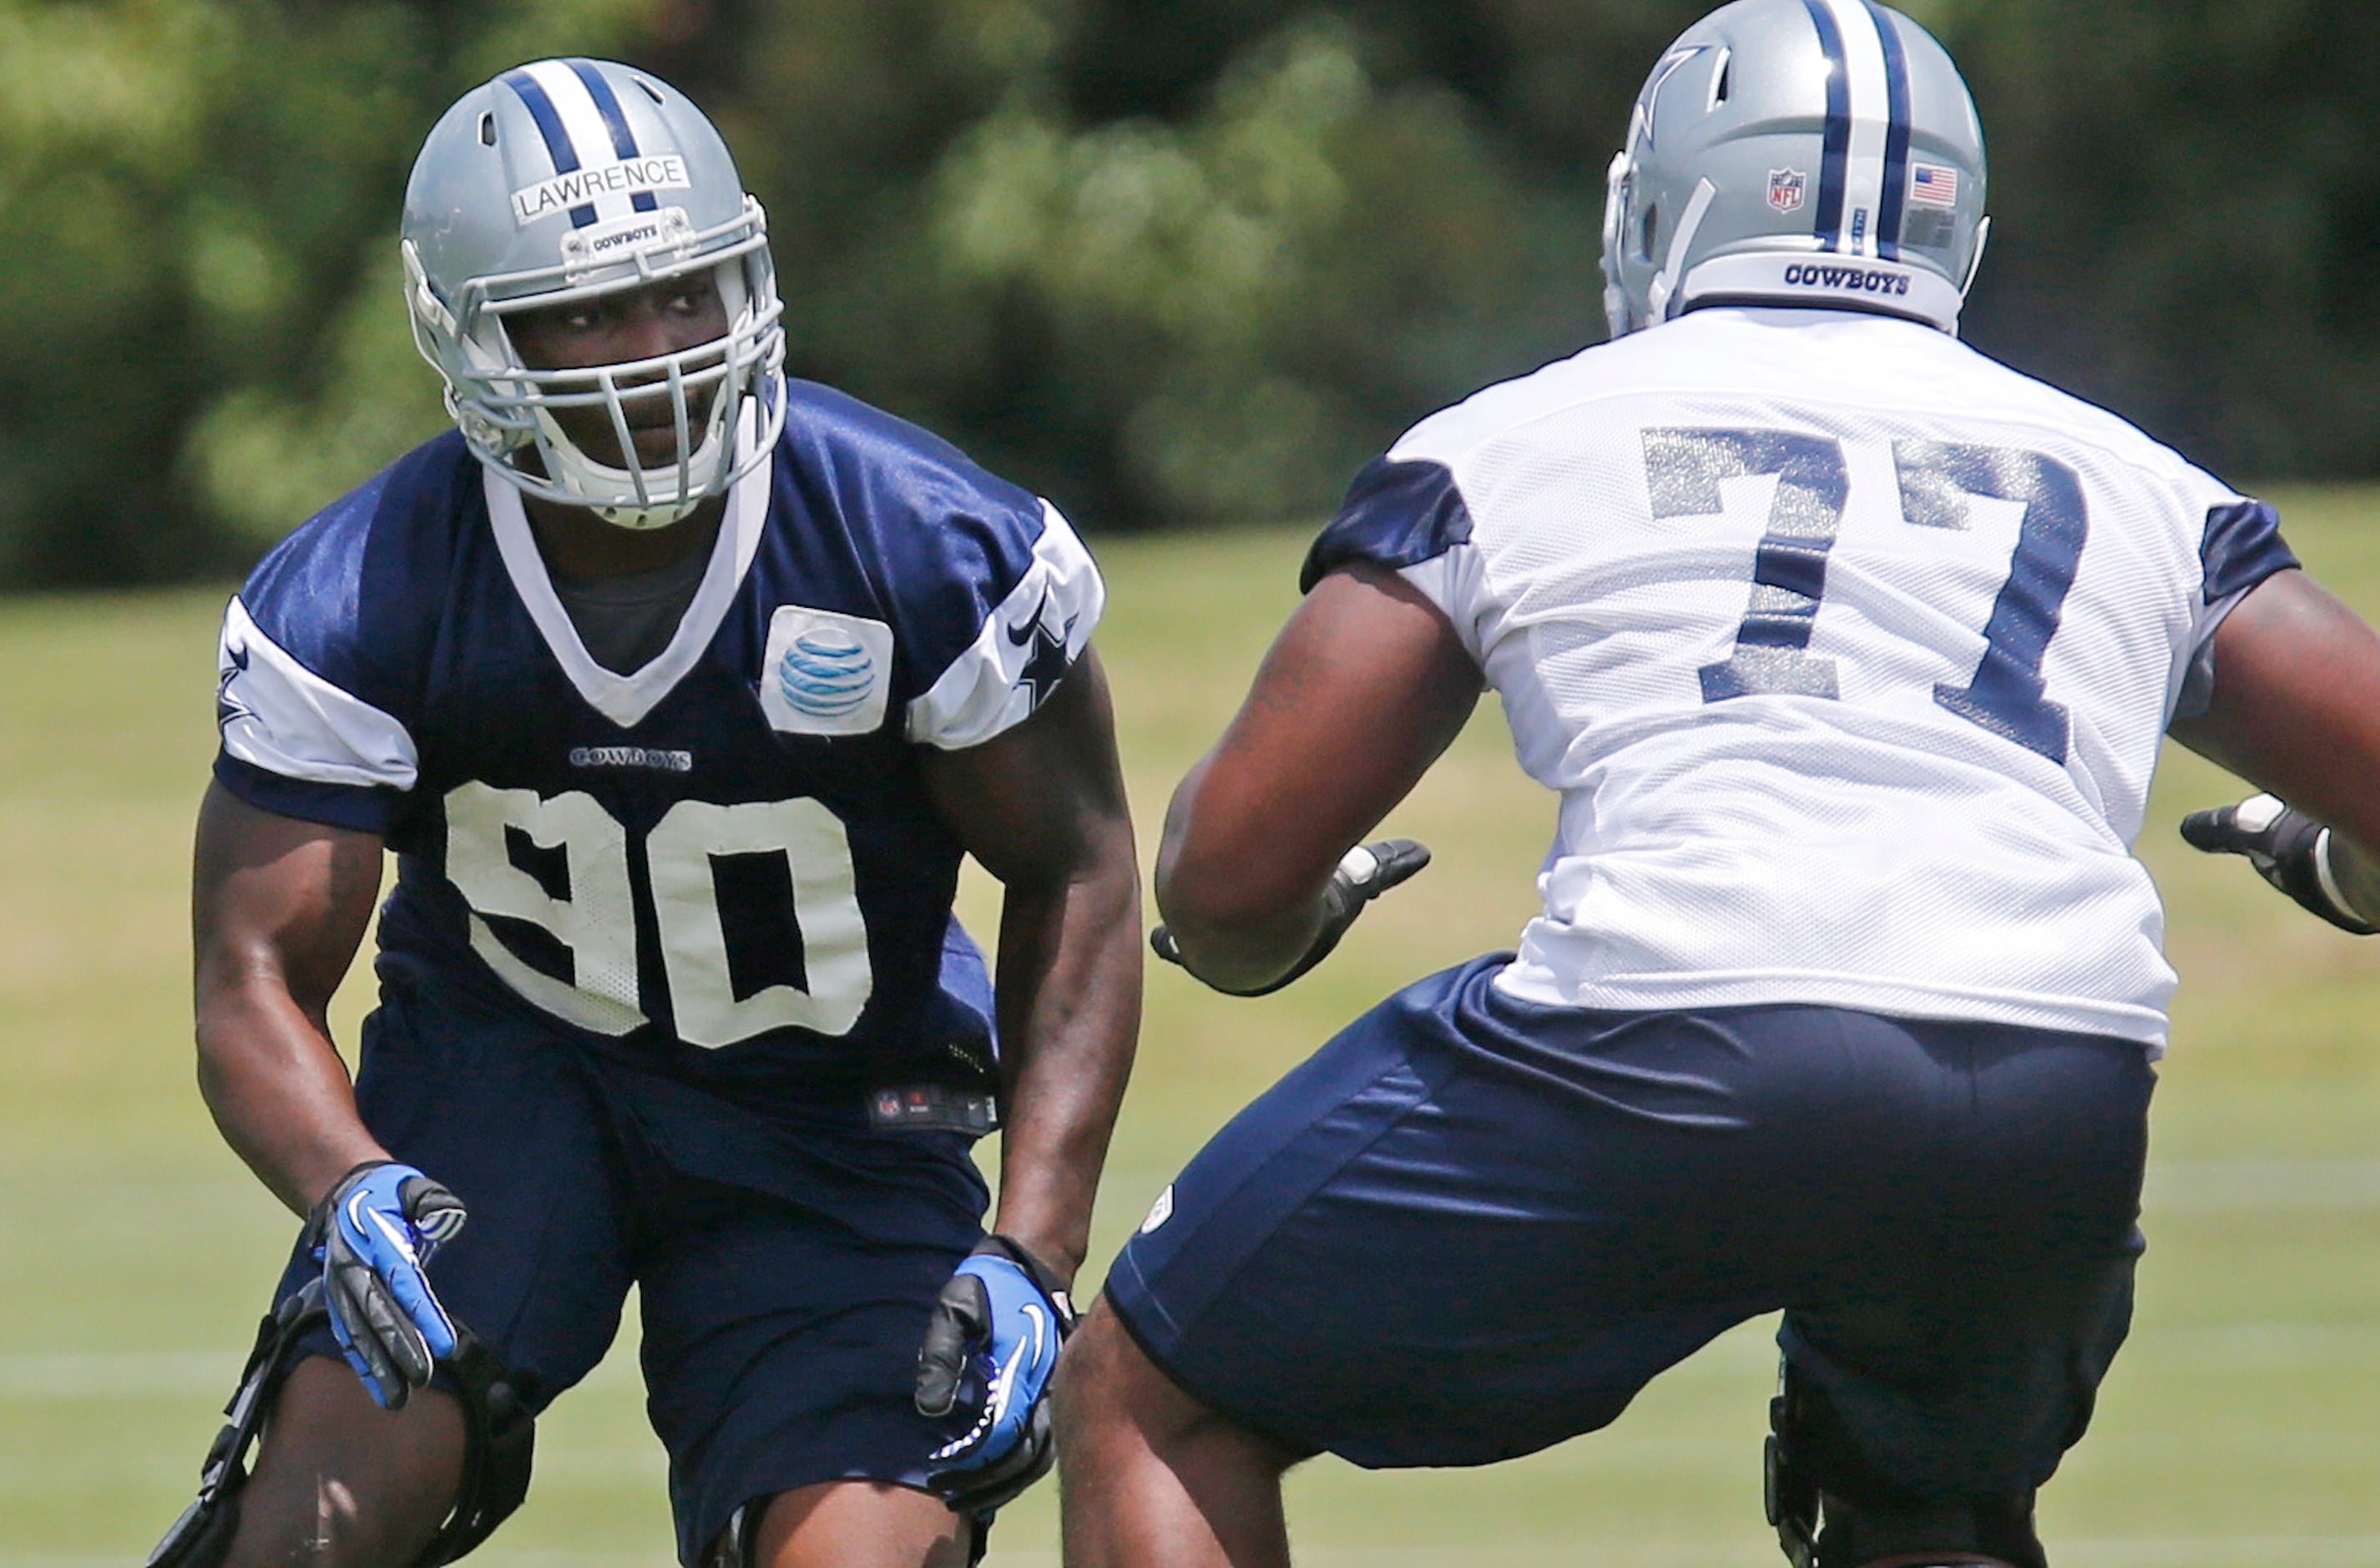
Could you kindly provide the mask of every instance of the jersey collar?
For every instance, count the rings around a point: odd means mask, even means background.
[[[590,656],[555,590],[527,519],[518,490],[492,472],[482,473],[483,491],[498,549],[513,586],[566,677],[589,705],[624,730],[638,724],[697,663],[716,635],[756,553],[768,511],[774,458],[773,452],[734,484],[708,568],[671,641],[651,662],[627,675],[606,669]],[[740,447],[757,437],[749,411],[736,433]]]

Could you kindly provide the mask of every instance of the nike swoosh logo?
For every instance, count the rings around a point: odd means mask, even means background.
[[[1048,606],[1048,595],[1045,591],[1033,612],[1018,625],[1002,627],[1012,645],[1021,648],[1028,644],[1042,630],[1042,620]]]
[[[362,1195],[358,1194],[349,1204],[349,1218],[361,1230],[361,1221],[368,1219],[388,1243],[406,1261],[418,1263],[416,1252],[410,1238],[378,1211],[361,1209]]]
[[[1005,1419],[1014,1403],[1020,1370],[1028,1364],[1038,1364],[1049,1337],[1049,1315],[1039,1306],[1026,1304],[1019,1308],[1033,1330],[1028,1339],[1020,1341],[1007,1361],[995,1369],[986,1407],[967,1433],[936,1450],[931,1457],[937,1460],[952,1458],[981,1440]]]

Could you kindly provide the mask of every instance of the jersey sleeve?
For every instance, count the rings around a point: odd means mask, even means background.
[[[1370,463],[1356,475],[1337,515],[1311,545],[1300,572],[1300,591],[1309,591],[1328,572],[1356,562],[1368,562],[1398,572],[1448,618],[1475,662],[1482,657],[1479,631],[1480,560],[1472,541],[1472,518],[1452,470],[1442,462],[1391,454]]]
[[[388,520],[408,509],[417,474],[437,467],[417,454],[318,516],[266,555],[225,611],[219,645],[217,703],[220,747],[213,772],[223,787],[249,804],[273,813],[357,831],[384,833],[419,771],[416,743],[405,716],[407,585],[413,573],[391,559],[412,533]],[[377,572],[367,588],[367,561]]]
[[[2296,568],[2301,564],[2281,536],[2277,513],[2269,504],[2231,493],[2206,480],[2217,492],[2205,504],[2200,547],[2201,586],[2192,607],[2192,642],[2173,707],[2176,718],[2203,714],[2211,699],[2214,683],[2214,638],[2222,622],[2252,589],[2277,572]]]
[[[395,795],[411,788],[419,771],[413,739],[398,721],[309,668],[257,626],[243,602],[236,597],[226,611],[218,652],[218,717],[222,745],[213,771],[225,787],[251,805],[278,814],[364,832],[385,833]]]
[[[816,520],[832,519],[862,582],[846,611],[887,629],[892,674],[880,719],[911,743],[953,751],[985,743],[1023,721],[1055,690],[1088,644],[1104,606],[1104,586],[1088,553],[1056,506],[993,473],[934,433],[816,383],[792,382],[783,450],[791,482]]]
[[[1087,647],[1104,608],[1104,585],[1089,553],[1058,509],[1042,500],[1033,524],[1020,527],[1014,516],[955,519],[944,525],[944,554],[953,570],[934,611],[911,615],[911,657],[925,673],[922,690],[905,704],[905,733],[912,742],[953,750],[982,744],[1025,720],[1057,687]]]

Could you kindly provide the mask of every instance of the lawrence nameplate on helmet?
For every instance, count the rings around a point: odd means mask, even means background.
[[[512,192],[512,206],[516,225],[525,225],[551,215],[587,204],[602,196],[634,195],[690,187],[685,158],[673,152],[655,156],[633,158],[556,175]]]

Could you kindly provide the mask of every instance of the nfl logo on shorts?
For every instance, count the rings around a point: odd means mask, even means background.
[[[1797,210],[1803,204],[1806,188],[1806,177],[1803,172],[1788,169],[1779,169],[1768,172],[1767,199],[1769,205],[1779,212],[1789,213]]]

